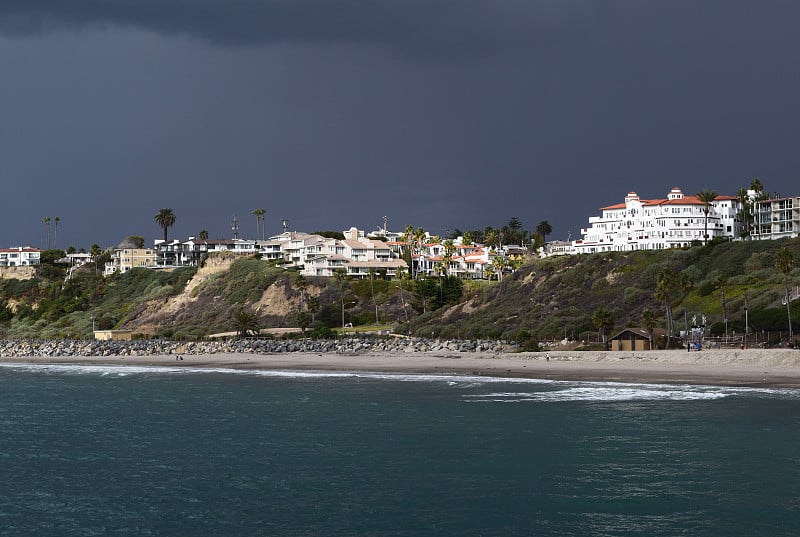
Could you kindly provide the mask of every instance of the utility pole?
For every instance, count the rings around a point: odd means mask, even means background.
[[[239,225],[238,220],[235,214],[234,214],[231,221],[231,227],[233,234],[233,239],[238,239],[239,237]]]

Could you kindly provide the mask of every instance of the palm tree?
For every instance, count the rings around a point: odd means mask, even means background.
[[[453,257],[456,251],[455,245],[452,239],[449,239],[444,242],[444,246],[445,252],[442,260],[445,270],[445,275],[449,276],[450,274],[451,265],[453,261]]]
[[[400,295],[406,323],[408,323],[408,318],[407,307],[404,294],[404,288],[403,283],[408,277],[406,269],[402,267],[398,267],[396,273],[399,280],[399,285]]]
[[[672,338],[673,332],[672,305],[672,300],[675,289],[675,279],[674,275],[670,269],[664,268],[657,274],[656,281],[656,287],[654,291],[654,297],[664,303],[666,319],[668,338]]]
[[[723,320],[725,327],[725,336],[727,341],[728,331],[728,321],[726,305],[725,291],[725,287],[727,284],[727,278],[721,275],[714,279],[714,286],[720,290],[721,296],[721,301]]]
[[[98,260],[102,252],[101,247],[95,243],[90,246],[90,253],[94,262],[95,266],[95,274],[97,273],[98,267]]]
[[[234,324],[237,334],[240,338],[245,338],[251,335],[257,335],[260,329],[258,321],[256,316],[253,312],[242,309],[238,309],[234,315]]]
[[[47,249],[50,249],[50,237],[51,239],[50,232],[50,226],[51,218],[49,217],[44,217],[43,220],[46,230],[46,243]]]
[[[484,270],[484,276],[488,279],[486,280],[491,281],[493,278],[495,271],[492,265],[488,263]]]
[[[265,220],[265,215],[266,211],[262,208],[259,208],[252,211],[252,215],[256,216],[257,222],[257,234],[256,238],[260,240],[265,240],[265,230],[264,226]]]
[[[775,266],[783,275],[784,279],[785,297],[787,312],[789,335],[789,341],[793,342],[793,332],[791,314],[791,300],[789,282],[789,276],[794,266],[794,259],[792,253],[784,245],[777,253],[775,257]]]
[[[58,227],[60,222],[60,218],[59,216],[55,216],[53,220],[54,222],[54,233],[53,248],[56,248],[57,246]]]
[[[751,180],[750,187],[750,189],[756,192],[757,196],[762,193],[764,188],[762,183],[758,177],[756,177]]]
[[[595,311],[592,317],[593,322],[600,332],[602,337],[604,350],[608,350],[608,335],[614,326],[615,320],[613,313],[602,308]]]
[[[158,225],[163,229],[164,237],[164,242],[167,242],[168,238],[168,228],[174,225],[176,221],[176,217],[173,212],[172,208],[162,208],[159,212],[154,218]]]
[[[295,277],[294,283],[296,287],[300,290],[301,296],[301,310],[303,305],[305,302],[306,292],[308,285],[308,281],[302,273],[298,273]]]
[[[484,243],[488,246],[493,250],[500,246],[500,237],[498,231],[490,227],[487,227],[484,234]]]
[[[653,348],[653,331],[656,325],[657,321],[657,316],[653,311],[649,309],[645,309],[642,313],[642,326],[648,333],[650,342],[649,346],[651,351]]]
[[[521,221],[516,217],[512,217],[509,221],[507,225],[509,229],[512,240],[514,244],[524,245],[524,234],[523,225]]]
[[[416,277],[419,278],[419,265],[422,259],[423,252],[427,235],[423,228],[419,227],[414,231],[414,235],[415,246],[417,254],[417,264]]]
[[[737,200],[739,204],[739,214],[738,214],[741,224],[740,233],[740,237],[745,238],[750,236],[752,219],[753,219],[751,201],[746,189],[741,187],[737,192]]]
[[[710,207],[712,202],[719,196],[716,192],[712,190],[703,190],[696,195],[697,197],[704,205],[703,210],[705,218],[704,219],[704,234],[705,244],[709,243],[708,242],[708,233],[707,229],[708,223],[708,215],[710,211]]]
[[[495,270],[498,276],[498,281],[502,281],[503,273],[505,269],[506,269],[508,265],[507,260],[503,257],[498,255],[494,257],[492,263]]]
[[[306,309],[311,316],[311,323],[313,324],[315,321],[315,315],[319,308],[319,300],[317,296],[307,295],[306,298],[305,305]]]
[[[208,240],[208,237],[209,235],[207,230],[204,229],[199,232],[198,237],[199,239],[204,241]]]
[[[375,268],[369,268],[368,271],[369,280],[370,280],[371,295],[375,310],[375,319],[376,325],[379,324],[379,314],[378,305],[375,296],[374,285],[374,281],[376,274]]]
[[[546,242],[546,236],[552,233],[552,228],[548,221],[542,221],[536,226],[535,233],[538,234],[542,239],[542,243]]]
[[[416,230],[410,223],[405,229],[401,240],[406,244],[407,258],[407,263],[411,271],[411,277],[412,281],[416,277],[414,263],[414,256],[416,237]]]

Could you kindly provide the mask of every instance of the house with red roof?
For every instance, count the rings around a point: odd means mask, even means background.
[[[689,246],[694,241],[705,241],[705,232],[709,241],[718,237],[733,239],[739,236],[740,224],[739,217],[741,206],[738,198],[721,194],[710,204],[707,219],[704,211],[706,206],[697,196],[684,194],[681,189],[676,187],[669,192],[666,198],[652,199],[642,199],[634,192],[629,192],[621,203],[601,208],[601,216],[589,217],[589,227],[581,229],[582,239],[573,241],[574,253],[590,253],[612,251],[654,250]]]

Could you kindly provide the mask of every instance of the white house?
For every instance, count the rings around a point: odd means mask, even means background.
[[[389,245],[382,241],[369,239],[360,231],[354,228],[344,232],[345,240],[327,239],[320,237],[318,241],[309,241],[304,251],[303,274],[309,276],[333,276],[336,270],[344,269],[348,276],[359,278],[367,278],[372,270],[377,273],[385,271],[386,275],[390,277],[396,276],[398,269],[407,267],[405,261],[393,253]]]
[[[673,188],[666,198],[644,200],[634,192],[629,192],[622,203],[602,208],[601,216],[589,217],[589,227],[581,230],[583,238],[573,242],[574,252],[587,253],[610,251],[653,250],[688,246],[694,241],[703,241],[706,218],[704,212],[705,204],[696,196],[686,195],[678,188]],[[718,237],[737,238],[740,227],[739,217],[740,203],[736,197],[720,195],[710,204],[707,222],[708,240]]]
[[[0,249],[0,266],[5,267],[39,265],[42,250],[28,246],[22,247],[16,247]]]

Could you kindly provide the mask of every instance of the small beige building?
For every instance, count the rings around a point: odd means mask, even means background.
[[[132,331],[128,330],[94,330],[94,337],[96,340],[111,341],[127,341],[132,340]]]
[[[640,328],[626,328],[611,338],[610,342],[612,351],[636,351],[656,349],[659,338],[665,335],[664,329],[654,329],[653,334],[654,340],[651,348],[650,339],[650,335],[647,330]]]

